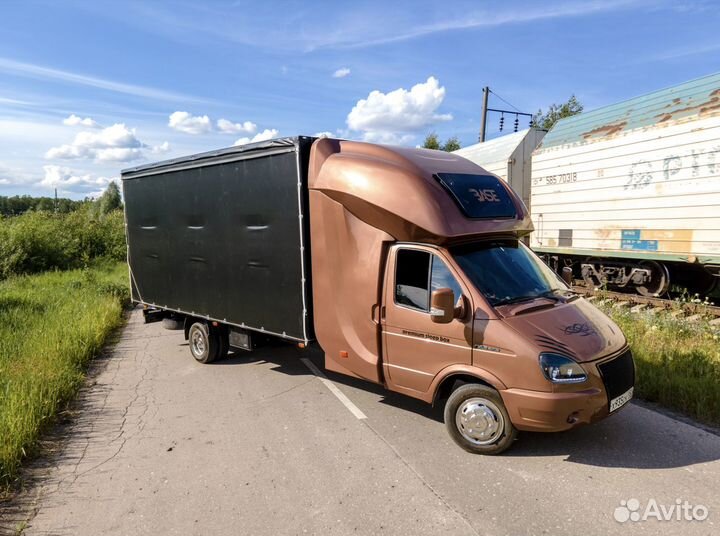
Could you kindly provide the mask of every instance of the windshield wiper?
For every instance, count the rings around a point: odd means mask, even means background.
[[[494,303],[494,306],[502,305],[506,305],[516,303],[533,300],[539,298],[544,298],[552,300],[556,302],[560,301],[560,297],[559,297],[554,294],[554,290],[549,290],[537,294],[520,296],[510,298],[506,298],[498,301]]]
[[[499,300],[494,303],[494,306],[502,305],[506,305],[525,301],[529,301],[542,296],[536,294],[534,295],[520,296]]]

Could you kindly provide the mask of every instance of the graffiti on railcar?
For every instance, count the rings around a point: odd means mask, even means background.
[[[720,144],[707,151],[693,149],[683,155],[671,154],[659,161],[638,160],[629,166],[628,180],[624,186],[625,190],[643,189],[653,183],[656,177],[660,178],[664,181],[675,179],[681,180],[691,178],[699,178],[704,168],[709,175],[716,175],[720,170],[716,162],[716,156],[720,149]],[[689,170],[689,173],[680,173],[684,170]]]

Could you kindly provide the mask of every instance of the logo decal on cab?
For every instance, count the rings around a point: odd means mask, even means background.
[[[468,192],[472,193],[479,202],[501,202],[495,190],[490,188],[478,190],[480,189],[469,188]]]

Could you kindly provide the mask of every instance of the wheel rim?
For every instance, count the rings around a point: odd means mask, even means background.
[[[206,348],[206,343],[205,338],[199,330],[195,330],[192,335],[191,340],[191,346],[194,356],[200,356],[204,355]]]
[[[501,411],[496,404],[489,400],[482,398],[470,398],[462,403],[458,408],[456,414],[456,424],[457,428],[463,437],[470,442],[476,445],[485,445],[492,444],[500,438],[504,429],[504,418]]]

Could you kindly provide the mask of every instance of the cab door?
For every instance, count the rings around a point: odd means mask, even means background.
[[[383,312],[381,318],[384,345],[383,362],[386,381],[389,388],[410,394],[426,392],[437,373],[449,365],[458,364],[471,364],[472,344],[472,302],[457,273],[438,250],[428,247],[408,245],[398,245],[391,250],[385,281]],[[464,305],[463,318],[456,318],[446,325],[433,322],[430,315],[430,296],[432,291],[440,288],[449,288],[453,290],[456,306]]]

